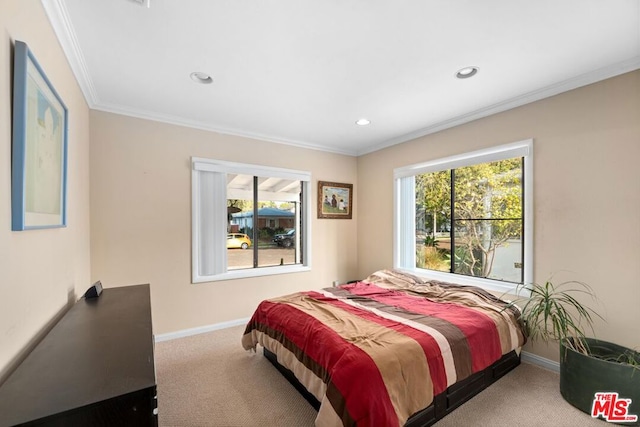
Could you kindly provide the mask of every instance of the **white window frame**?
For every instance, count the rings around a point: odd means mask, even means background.
[[[197,157],[191,157],[192,173],[192,283],[196,283],[311,271],[311,203],[310,190],[311,172],[216,160]],[[301,202],[302,218],[300,229],[303,236],[302,242],[303,264],[271,266],[243,269],[227,270],[227,251],[226,246],[227,224],[227,196],[226,173],[241,174],[266,177],[276,177],[301,181],[303,198]]]
[[[488,290],[512,293],[523,292],[521,284],[512,283],[493,279],[475,277],[452,273],[416,268],[415,251],[416,244],[415,231],[415,175],[435,172],[518,157],[524,157],[524,268],[523,275],[525,284],[533,284],[533,212],[533,140],[529,139],[485,149],[394,169],[394,268],[406,271],[424,278],[459,284],[477,286]]]

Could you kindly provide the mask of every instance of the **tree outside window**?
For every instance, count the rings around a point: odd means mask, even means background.
[[[484,163],[436,172],[415,175],[416,211],[416,267],[465,275],[516,282],[522,282],[523,260],[522,252],[523,228],[523,159],[519,157],[510,159]]]

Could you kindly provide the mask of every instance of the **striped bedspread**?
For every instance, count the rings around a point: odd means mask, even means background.
[[[291,370],[299,380],[321,403],[315,426],[402,426],[412,414],[430,405],[434,396],[444,391],[449,386],[487,367],[514,349],[519,350],[524,342],[517,311],[505,308],[507,304],[481,289],[438,282],[425,282],[418,278],[395,271],[384,270],[373,274],[364,281],[318,291],[301,292],[264,301],[257,308],[242,337],[242,346],[253,351],[258,343],[277,355],[279,363]]]

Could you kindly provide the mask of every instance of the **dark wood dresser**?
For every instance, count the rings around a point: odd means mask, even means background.
[[[78,300],[0,387],[0,427],[11,426],[157,426],[157,409],[154,353],[149,284],[105,289],[99,297]]]

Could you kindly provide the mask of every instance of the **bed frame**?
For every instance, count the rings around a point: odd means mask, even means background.
[[[426,408],[412,415],[407,421],[404,427],[429,427],[439,420],[492,384],[520,364],[520,355],[512,351],[482,371],[476,373],[467,378],[452,385],[444,392],[435,396],[432,404]],[[317,411],[321,403],[301,384],[290,370],[278,363],[276,355],[265,348],[264,355]]]

